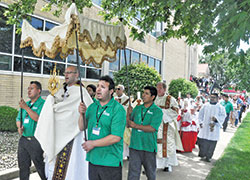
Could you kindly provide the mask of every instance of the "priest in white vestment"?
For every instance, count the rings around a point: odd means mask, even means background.
[[[166,171],[172,172],[172,166],[177,166],[178,164],[177,156],[176,154],[176,150],[183,150],[180,137],[178,132],[177,125],[178,108],[178,104],[174,97],[170,96],[171,95],[166,95],[166,84],[161,82],[157,84],[157,96],[155,100],[155,104],[161,108],[163,113],[163,120],[158,130],[157,139],[157,150],[158,148],[157,155],[157,168],[162,169]]]
[[[78,124],[79,116],[78,107],[81,101],[80,94],[80,85],[76,83],[79,75],[76,67],[70,65],[65,71],[65,81],[64,88],[61,88],[54,96],[50,95],[47,98],[39,118],[39,122],[36,129],[35,136],[39,142],[45,154],[45,172],[48,179],[73,180],[77,180],[81,179],[88,180],[88,162],[85,160],[86,152],[80,147],[84,140],[84,133],[79,128]],[[88,106],[93,102],[86,89],[82,86],[84,103]]]
[[[199,157],[203,160],[207,160],[205,161],[210,162],[214,152],[217,142],[219,139],[220,133],[220,129],[223,125],[226,115],[225,108],[218,103],[218,94],[214,93],[213,92],[210,96],[210,102],[206,103],[201,109],[199,112],[198,118],[200,126],[197,143],[198,143],[199,149]]]
[[[129,97],[124,93],[125,87],[123,85],[119,84],[120,85],[116,86],[115,92],[116,96],[114,97],[116,101],[118,101],[124,108],[126,112],[129,104]],[[123,139],[124,137],[123,146],[123,159],[127,159],[128,156],[129,158],[129,147],[131,134],[131,130],[132,129],[125,127],[124,135]]]

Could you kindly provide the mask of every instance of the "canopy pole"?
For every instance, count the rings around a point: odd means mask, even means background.
[[[76,44],[76,53],[77,65],[79,76],[80,86],[80,90],[81,102],[84,103],[83,100],[82,86],[81,81],[80,67],[79,54],[79,48],[78,41],[78,37],[76,29],[76,25],[75,23],[75,28]],[[85,137],[84,138],[85,141],[87,141],[87,132],[86,134],[87,125],[86,120],[87,119],[83,118],[84,134]],[[84,118],[84,113],[83,116]]]
[[[24,55],[24,51],[23,53],[24,49],[22,47],[21,51],[22,55],[21,62],[21,100],[23,97],[23,69]],[[22,126],[22,107],[20,110],[20,129]]]
[[[126,48],[124,48],[124,52],[125,66],[126,70],[127,82],[127,86],[129,101],[129,106],[131,106],[130,92],[129,82],[128,69],[127,65],[128,66],[126,55]]]

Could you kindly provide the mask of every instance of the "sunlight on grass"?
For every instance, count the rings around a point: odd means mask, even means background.
[[[206,179],[207,180],[249,180],[250,178],[250,113],[248,113],[240,127],[238,129],[234,136],[231,140],[228,146],[225,150],[223,155],[215,164],[210,173]]]

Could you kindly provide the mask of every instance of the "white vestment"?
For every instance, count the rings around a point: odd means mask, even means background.
[[[198,138],[199,136],[199,138],[208,140],[217,141],[219,140],[220,133],[220,129],[223,125],[226,115],[225,108],[221,105],[218,103],[215,105],[208,103],[206,103],[201,109],[198,116],[199,124],[202,124],[202,127],[199,128]],[[211,118],[214,117],[217,119],[217,123],[215,123],[214,129],[212,132],[210,129],[210,125],[208,124],[212,123]]]
[[[70,141],[74,139],[73,145],[71,153],[69,165],[67,171],[66,177],[68,177],[68,180],[77,180],[83,177],[87,178],[86,173],[88,171],[87,160],[78,157],[81,153],[83,157],[87,154],[81,147],[83,137],[78,125],[79,115],[78,108],[81,100],[80,95],[80,85],[75,85],[68,87],[66,93],[64,93],[64,89],[60,89],[55,95],[54,97],[50,95],[47,98],[40,114],[36,129],[35,136],[39,142],[45,154],[46,164],[48,176],[52,178],[53,174],[54,167],[54,163],[56,160],[57,155]],[[91,98],[85,88],[82,88],[83,92],[83,100],[87,107],[93,102]],[[80,166],[84,167],[81,171],[77,172],[72,175],[73,169],[77,170],[76,166]],[[68,173],[72,173],[69,178]]]
[[[157,168],[164,168],[169,166],[177,166],[178,162],[176,154],[176,149],[181,150],[183,150],[181,141],[177,128],[177,116],[178,116],[177,112],[170,108],[166,109],[162,109],[163,115],[163,120],[158,130],[157,139],[163,139],[163,123],[168,123],[167,138],[167,158],[163,157],[163,151],[162,144],[157,144]],[[155,100],[155,104],[158,106],[164,106],[166,105],[166,101],[167,95],[165,95],[161,97],[157,96]],[[171,96],[170,103],[170,107],[173,107],[178,108],[178,104],[175,99]]]

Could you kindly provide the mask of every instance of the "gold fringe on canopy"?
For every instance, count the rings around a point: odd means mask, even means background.
[[[66,58],[69,54],[73,54],[76,47],[76,42],[75,31],[77,32],[78,36],[79,53],[84,64],[88,64],[92,63],[95,67],[101,67],[104,60],[111,62],[116,61],[116,53],[118,49],[124,49],[126,46],[126,40],[124,28],[122,25],[117,26],[109,25],[104,23],[89,19],[79,14],[74,3],[73,3],[66,13],[65,17],[65,21],[62,25],[54,27],[54,28],[48,31],[41,31],[34,28],[25,20],[23,21],[22,28],[22,32],[20,48],[31,47],[35,56],[41,57],[45,55],[50,58],[54,59],[59,52],[62,58]]]

